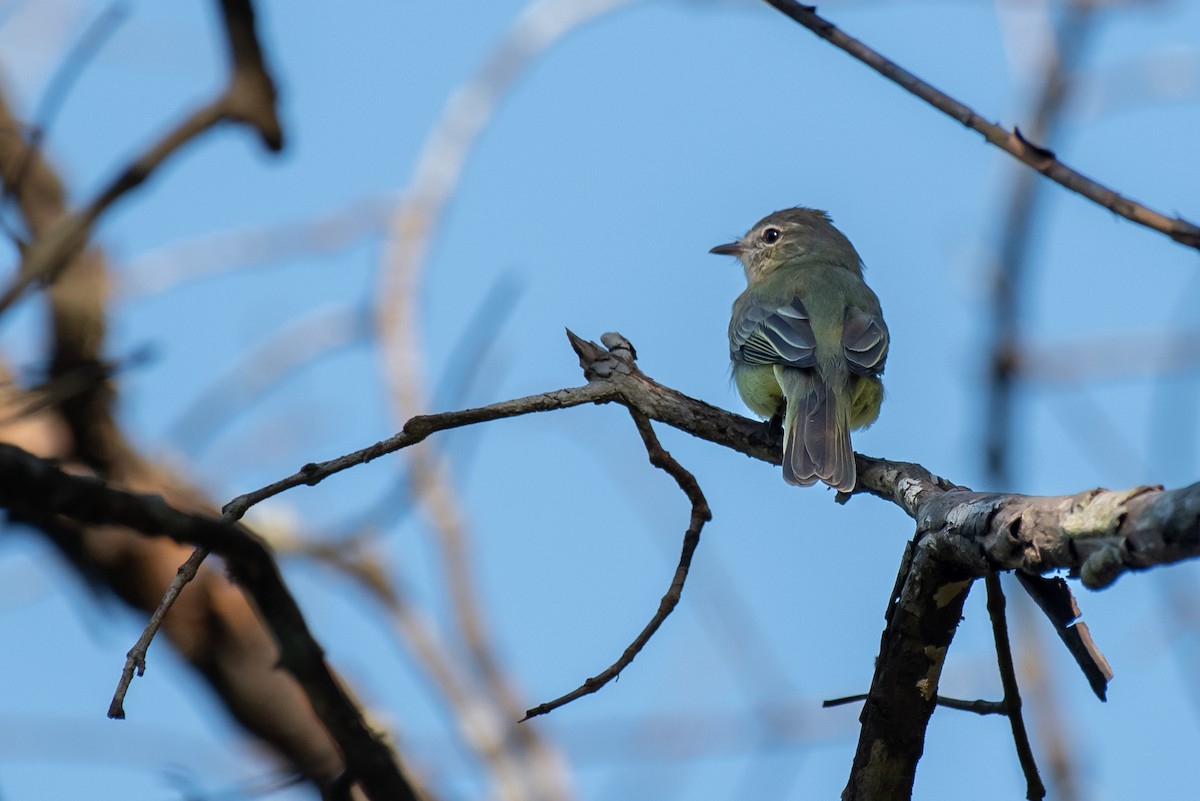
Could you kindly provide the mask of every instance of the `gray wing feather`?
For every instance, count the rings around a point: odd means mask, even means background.
[[[733,324],[730,333],[731,357],[734,361],[749,364],[780,364],[792,367],[807,368],[815,366],[815,338],[808,314],[798,297],[785,305],[772,309],[752,303]]]
[[[850,307],[846,312],[843,330],[843,350],[851,373],[859,375],[880,375],[883,371],[889,345],[889,335],[882,318]]]

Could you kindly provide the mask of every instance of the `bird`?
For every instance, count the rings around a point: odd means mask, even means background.
[[[775,211],[758,222],[739,240],[711,248],[710,253],[737,256],[744,269],[748,287],[734,301],[728,331],[733,381],[748,408],[783,429],[783,478],[791,485],[808,486],[820,481],[841,492],[850,493],[858,481],[849,430],[865,428],[877,420],[884,395],[882,380],[890,339],[878,298],[863,280],[863,262],[853,245],[834,225],[826,211],[799,207]]]

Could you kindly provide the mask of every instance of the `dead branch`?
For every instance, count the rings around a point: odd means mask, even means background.
[[[936,701],[937,706],[982,715],[1007,715],[1007,710],[1004,701],[990,701],[982,699],[965,700],[938,695]],[[869,694],[858,694],[849,696],[822,701],[822,708],[831,708],[865,701],[869,698]]]

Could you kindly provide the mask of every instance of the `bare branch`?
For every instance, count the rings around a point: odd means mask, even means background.
[[[815,13],[815,7],[802,5],[794,0],[765,0],[782,13],[962,124],[982,134],[986,140],[1059,184],[1132,221],[1165,234],[1174,240],[1190,248],[1200,249],[1200,227],[1181,217],[1172,218],[1132,200],[1068,167],[1057,159],[1053,152],[1030,141],[1016,127],[1011,132],[984,120],[972,109],[947,95],[842,31]]]
[[[201,565],[210,551],[205,547],[198,547],[178,570],[136,643],[127,654],[126,662],[107,713],[108,717],[114,719],[125,719],[124,700],[135,673],[139,677],[143,675],[146,667],[146,656],[150,645],[182,589],[194,579]]]
[[[965,700],[938,695],[936,701],[936,706],[970,712],[981,715],[1007,715],[1006,707],[1004,701],[989,701],[981,699]],[[869,694],[857,694],[849,696],[822,701],[822,708],[833,708],[854,703],[867,701]]]
[[[292,488],[303,485],[314,485],[341,471],[416,444],[435,432],[530,413],[560,409],[588,403],[605,402],[615,394],[611,387],[598,384],[561,390],[498,403],[475,409],[419,416],[409,420],[398,434],[352,453],[324,462],[307,464],[294,474],[264,487],[233,499],[223,509],[224,516],[233,520],[239,520],[251,506]]]

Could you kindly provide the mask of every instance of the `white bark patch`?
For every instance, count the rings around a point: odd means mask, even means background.
[[[920,492],[923,485],[919,480],[911,478],[901,478],[897,483],[897,488],[902,498],[906,508],[916,508],[916,499]]]
[[[1125,506],[1128,500],[1148,490],[1144,487],[1136,487],[1128,490],[1116,491],[1102,491],[1095,495],[1078,500],[1064,518],[1062,526],[1063,533],[1069,537],[1107,536],[1115,533],[1125,512]]]

